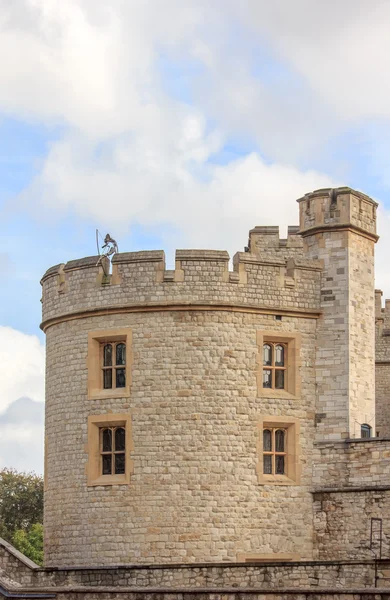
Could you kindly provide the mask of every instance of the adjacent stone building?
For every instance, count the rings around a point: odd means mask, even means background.
[[[269,591],[325,589],[335,597],[332,587],[346,590],[386,587],[390,506],[390,303],[383,310],[380,291],[374,291],[374,248],[376,240],[376,202],[349,187],[314,191],[299,199],[299,227],[289,227],[287,239],[280,239],[278,227],[256,227],[250,231],[248,246],[234,256],[230,272],[228,252],[212,250],[177,250],[174,270],[166,270],[163,251],[116,253],[110,265],[94,256],[51,267],[42,278],[43,329],[47,338],[45,465],[45,569],[37,569],[5,545],[0,552],[0,564],[21,591],[70,595],[74,585],[82,596],[132,594],[137,587],[150,594],[174,593],[226,593],[235,588]]]

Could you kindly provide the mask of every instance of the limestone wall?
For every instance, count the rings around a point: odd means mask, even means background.
[[[375,567],[372,560],[366,561],[333,561],[247,563],[181,564],[171,564],[126,566],[71,568],[41,568],[36,566],[7,544],[0,543],[0,584],[10,590],[40,593],[57,593],[63,590],[78,590],[79,597],[90,590],[100,594],[107,589],[116,590],[123,594],[126,590],[137,589],[143,593],[153,590],[168,590],[175,591],[179,589],[199,591],[206,588],[217,590],[227,590],[232,588],[264,590],[264,592],[283,589],[298,590],[306,589],[310,590],[366,588],[373,587],[375,579]],[[379,574],[385,577],[390,564],[384,560],[380,566]]]
[[[382,292],[376,289],[376,298],[377,302],[376,309],[376,408],[376,431],[378,436],[390,436],[390,301],[386,299],[384,309],[381,305]]]
[[[47,443],[45,509],[45,542],[46,564],[56,566],[167,562],[236,561],[239,555],[290,553],[307,559],[312,557],[311,463],[314,428],[314,362],[315,320],[289,317],[278,320],[272,315],[209,311],[157,311],[83,318],[54,325],[47,329],[46,428]],[[129,486],[87,487],[87,419],[90,415],[110,412],[117,413],[127,412],[131,415],[134,450],[130,454],[135,468]],[[112,398],[108,400],[87,400],[87,338],[90,330],[117,328],[122,326],[131,327],[133,334],[133,372],[130,398]],[[278,332],[300,331],[301,335],[302,386],[300,398],[281,397],[272,399],[258,396],[257,384],[258,354],[255,335],[262,329]],[[301,485],[280,486],[260,485],[257,481],[259,420],[265,414],[299,418],[301,453],[299,463],[302,471]]]
[[[348,440],[344,442],[332,442],[316,444],[314,461],[313,484],[313,490],[326,488],[345,487],[381,486],[390,484],[390,439],[374,438],[365,440]]]
[[[319,560],[357,559],[355,560],[372,559],[375,555],[379,558],[379,524],[374,522],[373,541],[372,547],[370,547],[370,538],[371,518],[379,518],[383,520],[382,557],[388,557],[390,550],[390,489],[382,490],[341,491],[314,493],[314,531],[316,555]]]
[[[284,259],[262,258],[252,253],[237,253],[234,259],[234,271],[228,272],[229,256],[227,252],[186,250],[176,252],[176,270],[165,271],[164,252],[158,251],[116,254],[113,259],[113,272],[111,277],[104,278],[102,269],[96,266],[97,256],[75,261],[49,269],[42,280],[43,290],[43,322],[67,314],[71,315],[80,311],[124,307],[135,310],[135,306],[178,305],[198,304],[202,305],[215,304],[240,307],[248,309],[271,309],[275,311],[313,311],[319,313],[319,287],[321,266],[314,261],[291,259],[287,266]]]

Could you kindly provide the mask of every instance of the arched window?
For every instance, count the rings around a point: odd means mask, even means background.
[[[370,425],[366,424],[362,424],[361,427],[361,438],[371,438],[371,433],[372,429]]]
[[[102,344],[102,365],[103,387],[105,389],[113,389],[126,387],[126,344],[122,341],[118,342],[114,342]]]
[[[287,348],[285,344],[278,343],[266,342],[263,346],[263,388],[278,389],[282,390],[286,388],[286,358]]]
[[[125,427],[105,427],[100,429],[100,443],[101,465],[101,475],[121,475],[125,473],[125,462],[126,458],[125,447]]]
[[[264,474],[285,475],[286,440],[287,430],[280,428],[265,428],[263,431],[263,470]]]

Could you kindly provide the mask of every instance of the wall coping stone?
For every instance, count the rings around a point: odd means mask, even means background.
[[[0,539],[0,545],[7,551],[26,566],[33,570],[41,570],[41,567],[35,563],[30,559],[24,555],[8,542],[1,538]]]

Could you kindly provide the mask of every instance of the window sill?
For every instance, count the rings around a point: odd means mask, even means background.
[[[99,389],[88,390],[88,399],[91,400],[117,398],[125,398],[130,397],[130,388],[131,387],[127,386],[123,388],[107,389],[109,390]]]
[[[261,485],[285,485],[283,486],[299,485],[297,482],[291,479],[286,475],[276,475],[258,474],[258,483]]]
[[[258,396],[262,398],[282,398],[295,400],[299,400],[301,398],[300,397],[294,394],[289,392],[286,390],[278,390],[270,388],[262,388],[259,392]]]
[[[125,475],[102,475],[96,479],[92,481],[88,482],[88,486],[104,486],[111,485],[109,486],[116,485],[130,485],[130,477],[124,474]]]

